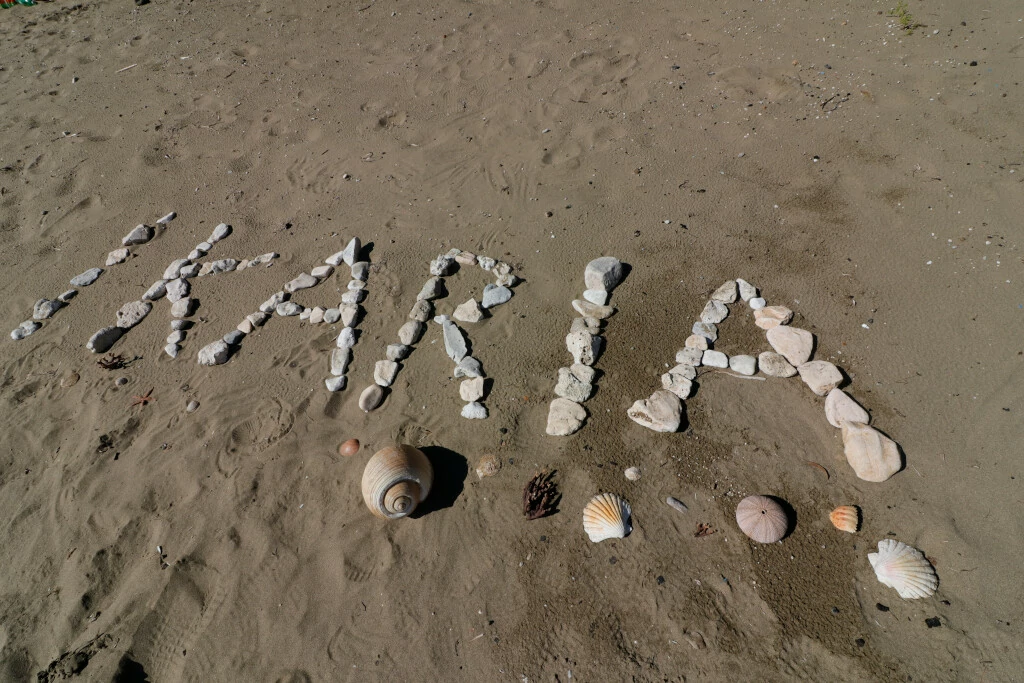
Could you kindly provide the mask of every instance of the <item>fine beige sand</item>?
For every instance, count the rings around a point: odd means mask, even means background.
[[[903,681],[1023,681],[1024,290],[1022,286],[1024,7],[1014,0],[909,2],[916,29],[907,35],[887,13],[895,2],[745,1],[572,2],[196,1],[63,0],[0,11],[0,520],[0,678],[4,681]],[[680,434],[654,434],[627,419],[626,408],[653,391],[712,290],[735,276],[749,280],[817,336],[816,358],[837,362],[876,426],[902,445],[907,467],[881,485],[857,480],[818,399],[798,379],[757,381],[702,373]],[[437,326],[432,323],[379,411],[364,415],[355,404],[422,286],[430,259],[454,246],[509,261],[524,280],[487,321],[465,327],[492,383],[487,421],[466,421]],[[331,395],[322,384],[338,327],[276,317],[248,338],[226,366],[199,367],[195,356],[290,279],[361,236],[373,269],[347,390]],[[161,353],[171,320],[166,299],[111,350],[131,361],[124,370],[103,370],[84,342],[223,220],[235,229],[207,258],[282,254],[272,266],[193,280],[197,322],[176,361]],[[587,261],[612,254],[632,267],[617,291],[587,425],[571,438],[546,437],[544,422]],[[419,445],[435,463],[437,487],[414,518],[385,522],[369,515],[358,490],[364,462],[391,442]],[[22,342],[5,336],[77,274],[102,263],[131,228],[176,210],[179,217]],[[921,548],[941,582],[934,597],[906,601],[876,580],[866,557],[886,537]],[[796,512],[795,530],[779,544],[757,546],[735,528],[735,503],[755,492],[783,497]],[[618,492],[633,504],[635,531],[624,539],[591,544],[581,530],[582,505],[602,491]],[[523,485],[540,469],[553,469],[563,495],[558,514],[530,522],[520,512]],[[716,347],[729,354],[769,350],[748,309],[735,306]],[[491,280],[478,269],[462,269],[437,309],[447,314]],[[325,284],[294,296],[304,306],[336,306],[347,275],[342,268]],[[839,503],[862,507],[864,526],[855,536],[835,531],[826,515]],[[473,467],[485,452],[501,457],[501,473],[479,481]],[[356,457],[340,458],[336,446],[352,436],[364,443]],[[666,506],[668,494],[687,502],[686,514]],[[130,408],[150,388],[153,402]]]

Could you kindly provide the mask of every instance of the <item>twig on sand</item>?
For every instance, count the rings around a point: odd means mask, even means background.
[[[722,370],[717,370],[712,372],[703,374],[724,374],[731,377],[748,380],[764,381],[767,379],[763,377],[750,376],[742,375],[726,372]]]
[[[120,73],[126,71],[135,67],[139,65],[136,63],[131,65],[130,65],[118,70],[114,73]]]

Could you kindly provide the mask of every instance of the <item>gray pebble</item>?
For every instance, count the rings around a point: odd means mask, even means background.
[[[278,305],[288,300],[290,296],[287,292],[279,291],[266,300],[259,308],[260,312],[269,313],[275,310]]]
[[[381,405],[384,397],[384,392],[383,388],[376,384],[369,386],[361,392],[358,402],[359,407],[365,412],[371,412]]]
[[[77,287],[81,287],[88,286],[95,282],[104,271],[104,269],[96,267],[98,268],[92,268],[71,279],[70,284]]]
[[[63,303],[67,303],[77,295],[77,290],[72,289],[63,293],[56,298]]]
[[[433,314],[433,305],[429,300],[421,299],[416,302],[409,314],[407,318],[421,322],[426,322],[432,318]]]
[[[173,359],[176,358],[179,352],[180,348],[177,344],[167,344],[163,349],[166,354]]]
[[[354,291],[347,291],[341,295],[341,302],[344,304],[358,304],[365,300],[367,294],[366,290],[356,290]]]
[[[230,349],[227,343],[223,340],[217,340],[199,350],[198,357],[198,364],[206,366],[214,366],[226,363],[230,355]]]
[[[624,275],[622,263],[616,258],[606,256],[595,259],[588,264],[585,269],[584,278],[587,289],[599,289],[610,293],[622,280]]]
[[[58,300],[49,300],[44,298],[37,301],[33,308],[33,318],[37,320],[48,319],[58,310],[64,306],[64,303]]]
[[[167,336],[166,341],[167,344],[179,344],[186,339],[186,331],[176,330]]]
[[[396,361],[405,359],[411,353],[411,347],[403,344],[389,344],[386,349],[386,356],[388,360]]]
[[[191,260],[187,259],[176,259],[166,268],[162,276],[162,278],[166,281],[178,278],[180,271],[182,268],[191,264]]]
[[[325,385],[328,391],[335,392],[343,390],[347,383],[347,378],[343,375],[338,376],[333,376],[325,379]]]
[[[199,407],[200,405],[198,401],[192,400],[187,404],[186,408],[186,412],[191,413],[195,412]]]
[[[393,382],[398,372],[400,366],[397,362],[389,360],[376,361],[374,372],[374,380],[377,385],[384,387],[389,387]]]
[[[745,355],[737,355],[729,358],[729,367],[737,373],[742,375],[751,376],[755,374],[757,366],[757,360],[753,356]]]
[[[323,317],[323,321],[328,324],[333,324],[337,322],[341,317],[341,313],[339,309],[335,308],[330,308],[324,311]]]
[[[508,302],[512,297],[512,291],[506,287],[492,284],[487,284],[484,289],[482,299],[482,308],[489,309],[495,306]]]
[[[455,378],[461,378],[465,377],[472,378],[485,376],[480,361],[471,356],[466,356],[456,366],[453,374]]]
[[[301,314],[303,310],[303,307],[293,302],[288,301],[277,304],[275,311],[279,316],[286,317],[295,316]]]
[[[342,252],[342,260],[350,267],[358,261],[362,247],[361,240],[357,237],[353,237]]]
[[[115,326],[110,326],[101,329],[94,333],[85,346],[94,353],[104,353],[119,340],[124,333],[122,328]]]
[[[200,264],[193,264],[182,267],[179,271],[178,276],[181,278],[193,278],[200,274],[202,267]]]
[[[219,223],[214,229],[210,237],[207,241],[212,244],[217,242],[225,238],[231,234],[232,230],[231,226],[225,223]]]
[[[453,323],[447,321],[442,324],[443,335],[446,353],[456,363],[460,362],[466,355],[468,350],[465,338],[461,330]]]
[[[335,377],[344,375],[352,357],[352,352],[350,347],[336,348],[332,350],[330,358],[330,374]]]
[[[351,267],[351,277],[357,280],[366,281],[369,273],[369,263],[363,261],[354,263]]]
[[[241,343],[246,335],[241,331],[236,329],[231,331],[230,331],[223,336],[223,341],[230,346],[235,346]]]
[[[193,326],[193,322],[186,320],[176,319],[171,321],[171,326],[172,330],[177,331],[188,330]]]
[[[128,233],[122,240],[122,244],[126,246],[142,244],[146,243],[152,239],[154,235],[154,229],[141,223]]]
[[[705,337],[710,343],[714,343],[718,337],[717,329],[715,325],[711,323],[697,322],[692,326],[692,333],[698,335]]]
[[[447,293],[442,279],[438,277],[432,277],[426,281],[421,290],[417,295],[417,300],[432,300],[438,298],[443,298]]]
[[[189,317],[194,313],[196,306],[196,299],[186,298],[173,303],[171,307],[171,315],[175,318],[185,318]]]
[[[307,273],[302,273],[284,286],[284,291],[291,293],[300,290],[310,288],[318,284],[319,280],[315,277]]]
[[[405,345],[413,345],[419,340],[423,333],[425,326],[422,322],[411,320],[402,325],[398,332],[399,342]]]
[[[169,301],[173,303],[187,297],[190,292],[190,285],[187,280],[179,278],[166,283],[166,295]]]
[[[149,288],[142,296],[142,300],[154,301],[164,297],[166,293],[166,284],[169,280],[160,279],[153,283]]]
[[[716,324],[722,322],[729,315],[729,308],[724,304],[717,301],[708,301],[700,315],[701,322],[711,324]]]

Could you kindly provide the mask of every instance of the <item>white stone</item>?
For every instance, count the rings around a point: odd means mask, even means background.
[[[687,363],[680,363],[670,368],[667,374],[678,375],[689,380],[694,380],[696,377],[696,368],[694,365]]]
[[[692,389],[692,381],[681,374],[675,374],[670,372],[662,375],[661,378],[663,389],[672,393],[683,400],[688,398]],[[693,366],[684,366],[688,368]]]
[[[179,278],[167,283],[165,288],[168,300],[173,303],[189,296],[190,290],[190,285],[187,280]]]
[[[346,290],[351,291],[364,290],[366,286],[366,282],[359,280],[351,280],[347,283]]]
[[[187,335],[185,331],[181,330],[174,331],[166,337],[166,344],[179,344],[185,340]]]
[[[453,257],[446,255],[440,255],[430,262],[429,271],[433,276],[445,276],[450,274],[454,268],[456,262]]]
[[[813,334],[805,330],[788,326],[778,326],[767,331],[767,340],[774,350],[784,356],[793,365],[797,367],[808,361],[813,350],[814,342]]]
[[[844,422],[852,422],[866,424],[870,421],[870,414],[847,394],[838,388],[833,388],[828,394],[825,401],[825,412],[828,422],[836,428],[840,428]]]
[[[110,266],[122,263],[129,257],[129,249],[125,247],[125,248],[116,249],[108,253],[105,265]]]
[[[854,422],[843,422],[841,427],[846,458],[857,476],[863,480],[873,482],[883,482],[901,469],[902,461],[897,444],[887,437],[868,425]]]
[[[333,272],[334,268],[329,265],[322,265],[313,268],[310,272],[310,275],[318,280],[321,280],[330,276]]]
[[[477,258],[473,253],[463,251],[455,256],[455,260],[459,263],[463,265],[475,265],[477,262]]]
[[[722,322],[729,315],[729,308],[724,304],[717,301],[708,301],[700,315],[700,319],[702,323],[716,324]]]
[[[279,291],[266,300],[259,308],[260,312],[269,313],[275,310],[278,305],[288,300],[289,298],[289,294],[283,291]]]
[[[748,303],[751,309],[755,311],[762,309],[766,306],[766,300],[761,297],[755,297],[750,299]]]
[[[481,321],[485,315],[479,304],[475,299],[471,299],[457,306],[453,314],[454,319],[462,322],[475,323]]]
[[[703,354],[706,349],[694,348],[685,348],[678,351],[675,356],[675,362],[678,364],[688,364],[696,367],[701,365]]]
[[[429,300],[421,299],[416,302],[408,315],[408,318],[420,322],[426,322],[433,317],[433,305]]]
[[[488,283],[484,288],[482,299],[482,308],[489,309],[509,301],[512,297],[512,291],[506,287]]]
[[[195,249],[191,250],[186,258],[192,260],[197,260],[201,258],[205,254]]]
[[[58,300],[49,300],[44,298],[37,301],[33,308],[33,319],[37,320],[48,319],[66,304]]]
[[[570,332],[575,332],[584,331],[594,335],[599,334],[601,327],[601,322],[594,318],[589,318],[579,317],[573,319],[570,328]]]
[[[323,321],[328,324],[333,324],[337,322],[341,316],[341,311],[337,308],[329,308],[324,311],[323,317]]]
[[[442,329],[445,348],[447,355],[456,363],[462,360],[467,354],[467,344],[464,336],[461,330],[453,323],[445,321],[442,325]]]
[[[325,259],[325,263],[335,267],[339,266],[340,264],[344,262],[344,251],[339,251]]]
[[[486,419],[488,416],[488,412],[485,406],[477,402],[469,402],[461,409],[461,416],[467,419]]]
[[[386,347],[386,358],[389,360],[396,361],[405,359],[411,353],[411,347],[403,344],[391,344]]]
[[[117,326],[123,329],[129,329],[133,327],[146,317],[152,308],[151,303],[140,301],[125,303],[116,313]]]
[[[377,385],[384,387],[390,387],[398,373],[399,367],[397,362],[389,360],[382,360],[376,362],[374,369],[374,380]]]
[[[221,259],[206,263],[202,267],[200,271],[200,275],[206,274],[210,274],[214,275],[222,273],[234,271],[237,267],[239,262],[235,259]]]
[[[243,319],[236,327],[236,329],[244,334],[251,334],[254,330],[254,324],[247,319]]]
[[[729,367],[735,372],[742,375],[751,376],[755,374],[757,367],[757,359],[749,355],[737,355],[729,358]]]
[[[693,334],[688,337],[687,338],[684,343],[684,347],[692,349],[707,350],[709,347],[708,338],[702,335]]]
[[[359,256],[362,249],[362,245],[360,239],[357,237],[353,237],[342,252],[342,260],[350,267],[359,260]]]
[[[709,343],[714,343],[718,337],[717,328],[713,323],[695,322],[691,330],[693,334],[703,336],[707,339]]]
[[[762,374],[769,376],[786,378],[797,374],[797,370],[780,354],[773,352],[764,352],[758,355],[758,366]]]
[[[485,379],[481,377],[477,377],[463,380],[460,384],[460,396],[463,401],[468,402],[472,402],[480,400],[484,396],[485,384]]]
[[[94,353],[104,353],[119,340],[126,330],[116,326],[109,326],[101,329],[94,333],[85,346]]]
[[[180,271],[182,268],[191,264],[190,259],[176,259],[170,263],[163,273],[162,278],[163,280],[167,281],[178,278]]]
[[[83,287],[88,286],[95,282],[104,271],[103,268],[92,268],[71,279],[70,284],[77,287]]]
[[[750,283],[742,279],[738,279],[736,280],[739,290],[739,294],[742,301],[747,302],[758,295],[756,287]]]
[[[721,352],[712,350],[707,350],[703,352],[701,364],[708,367],[721,368],[729,368],[729,360],[727,355]]]
[[[661,390],[653,393],[649,398],[636,401],[627,412],[627,416],[635,422],[653,431],[663,433],[669,433],[677,431],[681,423],[682,403],[679,397],[669,391]]]
[[[581,405],[565,398],[556,398],[550,404],[546,430],[546,434],[554,436],[565,436],[573,434],[581,428],[587,415],[586,409]]]
[[[311,313],[311,308],[303,307],[298,318],[302,321],[308,321]]]
[[[570,368],[560,368],[558,371],[558,380],[554,390],[557,396],[571,400],[578,403],[582,403],[589,399],[593,391],[593,387],[590,381],[585,381],[574,373],[572,368],[583,367],[592,370],[588,367],[581,364],[575,364]],[[591,381],[594,373],[590,372]]]
[[[365,290],[349,290],[342,294],[341,299],[342,304],[358,304],[365,300],[367,293]]]
[[[319,282],[315,277],[307,273],[302,273],[284,286],[284,291],[291,293],[300,290],[310,288],[316,286]]]
[[[403,324],[398,331],[398,335],[400,343],[409,346],[418,342],[425,329],[425,324],[414,320],[410,320]]]
[[[222,340],[218,340],[205,346],[198,352],[197,358],[199,365],[210,366],[220,365],[228,361],[230,353],[230,349],[228,344]]]
[[[171,222],[176,217],[176,213],[173,210],[156,221],[157,225],[165,226]]]
[[[343,348],[336,348],[332,350],[330,357],[330,372],[332,376],[344,376],[352,357],[352,352],[351,347],[345,347]]]
[[[350,348],[354,346],[356,342],[356,334],[354,328],[346,327],[341,330],[336,341],[336,348]]]
[[[351,278],[365,282],[368,278],[369,270],[369,263],[364,261],[354,263],[351,267]]]
[[[354,327],[357,323],[360,317],[360,307],[355,304],[342,304],[339,306],[340,320],[343,325],[347,327]]]
[[[826,361],[816,360],[796,366],[801,378],[816,395],[824,396],[837,387],[843,380],[842,374],[834,364]]]
[[[513,287],[520,281],[516,276],[510,273],[506,274],[501,274],[496,276],[496,283],[498,286],[509,287]]]
[[[604,320],[612,316],[616,311],[615,307],[608,306],[599,306],[588,301],[582,300],[572,300],[572,307],[581,315],[585,317],[591,317],[600,320]]]
[[[712,294],[710,298],[715,301],[727,304],[735,302],[737,298],[737,281],[731,280],[724,283]]]
[[[345,387],[348,379],[343,375],[340,376],[333,376],[325,379],[325,385],[328,391],[335,392],[343,390]]]
[[[480,361],[471,356],[465,356],[456,366],[452,375],[456,378],[468,377],[472,378],[485,376]]]
[[[486,271],[490,271],[494,268],[496,261],[490,257],[484,256],[477,256],[477,262],[480,268]]]
[[[176,344],[167,344],[163,349],[166,355],[173,359],[176,358],[181,348]]]
[[[219,223],[214,229],[211,235],[206,241],[213,244],[225,238],[231,234],[232,230],[231,226],[225,223]]]
[[[275,252],[268,252],[250,260],[249,267],[253,267],[262,264],[267,264],[268,268],[271,265],[273,260],[279,257],[279,254]]]
[[[583,292],[583,298],[587,301],[596,305],[603,306],[607,304],[609,298],[609,294],[607,291],[599,289],[588,289]]]
[[[617,258],[605,256],[597,258],[586,265],[584,276],[585,285],[587,289],[599,289],[610,293],[622,280],[624,276],[622,263]]]
[[[287,301],[281,303],[276,306],[275,311],[278,316],[288,317],[300,315],[304,309],[303,307],[293,302]]]
[[[324,317],[325,309],[318,306],[311,309],[309,319],[310,324],[318,324],[324,321]]]
[[[189,329],[193,326],[193,322],[186,320],[176,319],[171,321],[170,326],[173,331],[184,331]]]
[[[57,297],[58,300],[63,303],[67,303],[73,299],[77,294],[77,290],[72,289],[64,292]]]
[[[189,278],[196,277],[199,273],[202,267],[198,264],[190,264],[192,265],[187,265],[181,268],[178,275],[181,278]]]
[[[270,317],[270,313],[260,312],[254,312],[246,316],[246,320],[251,323],[255,327],[261,327]]]
[[[128,233],[122,240],[122,244],[126,246],[144,244],[151,240],[154,235],[154,229],[141,223]]]
[[[433,320],[434,324],[443,325],[443,323],[451,321],[451,317],[446,314],[441,314],[434,317]]]
[[[36,331],[42,327],[41,323],[29,320],[22,323],[18,327],[11,331],[10,335],[13,340],[20,340],[31,335]]]
[[[793,312],[788,308],[781,306],[767,306],[754,311],[755,325],[760,328],[765,330],[769,330],[788,323],[792,320]]]
[[[208,242],[203,241],[195,246],[193,251],[197,252],[202,255],[206,255],[212,248],[212,245]]]
[[[602,349],[602,338],[583,331],[571,332],[566,336],[565,341],[566,347],[574,359],[574,363],[592,366],[596,361]]]

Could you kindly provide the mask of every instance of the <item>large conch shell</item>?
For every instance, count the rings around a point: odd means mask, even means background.
[[[366,505],[376,516],[387,519],[395,519],[407,516],[427,497],[432,484],[433,474],[430,462],[420,450],[408,445],[395,445],[383,449],[374,454],[367,463],[362,476],[361,488]]]
[[[878,553],[868,553],[868,559],[879,581],[886,586],[896,589],[901,598],[914,599],[931,596],[935,591],[939,582],[936,573],[921,551],[896,540],[886,539],[878,543]]]
[[[629,504],[616,494],[606,493],[595,496],[585,507],[583,513],[583,523],[584,529],[591,541],[595,543],[614,538],[623,538],[631,532],[630,518],[631,510]]]

